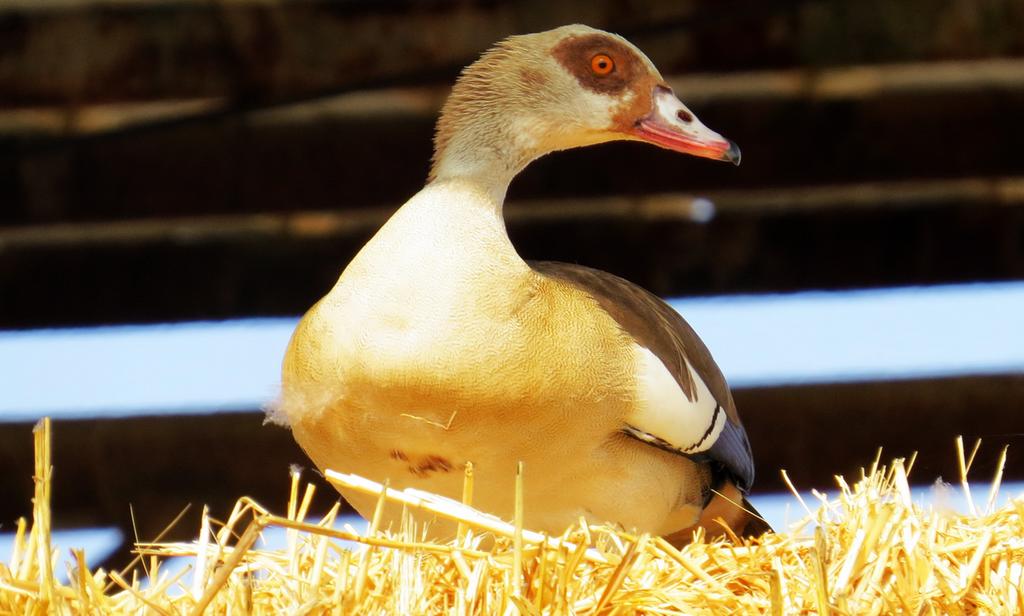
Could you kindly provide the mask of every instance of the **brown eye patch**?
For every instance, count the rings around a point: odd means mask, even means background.
[[[555,58],[586,88],[599,93],[610,94],[620,93],[636,78],[644,73],[644,64],[631,49],[614,38],[600,33],[569,37],[557,44],[552,51]],[[600,55],[608,59],[607,71],[599,70],[594,62]]]

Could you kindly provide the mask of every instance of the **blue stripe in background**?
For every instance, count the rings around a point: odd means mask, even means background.
[[[670,300],[706,342],[733,387],[1024,372],[1024,282],[857,291],[716,297]],[[146,414],[253,410],[272,400],[278,387],[280,362],[296,319],[278,318],[159,325],[0,332],[0,421],[32,421],[44,415],[62,418]]]

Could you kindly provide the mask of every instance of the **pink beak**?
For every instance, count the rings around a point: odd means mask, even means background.
[[[654,88],[653,97],[653,109],[648,115],[638,120],[630,133],[636,138],[667,149],[700,157],[732,162],[736,165],[740,164],[741,154],[737,145],[708,128],[680,101],[668,87],[660,85]]]

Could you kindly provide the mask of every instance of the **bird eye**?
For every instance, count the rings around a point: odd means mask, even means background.
[[[615,65],[611,57],[606,54],[600,53],[591,58],[591,68],[593,73],[599,76],[604,76],[610,74],[614,69]]]

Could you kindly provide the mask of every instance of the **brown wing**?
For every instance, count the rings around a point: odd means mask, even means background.
[[[692,401],[695,395],[694,377],[687,366],[687,361],[707,387],[728,419],[722,432],[710,449],[697,456],[717,461],[727,469],[745,493],[750,488],[754,475],[753,460],[748,441],[726,380],[706,347],[693,330],[678,313],[661,299],[635,284],[609,273],[577,265],[554,262],[530,262],[531,267],[540,274],[571,284],[587,293],[640,345],[650,350],[667,368],[687,398]],[[658,435],[652,435],[655,440],[641,439],[655,446],[663,446],[656,442]]]

